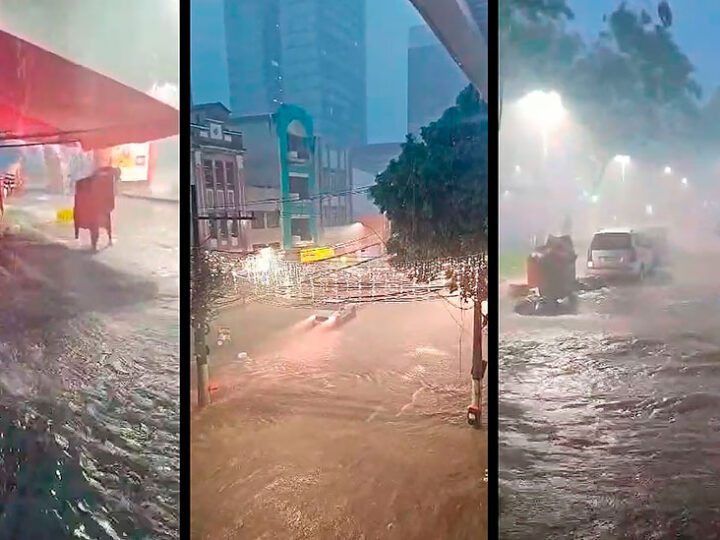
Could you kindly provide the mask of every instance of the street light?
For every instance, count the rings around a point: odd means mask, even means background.
[[[672,169],[669,165],[664,167],[664,174],[668,175],[672,174]]]
[[[557,92],[536,90],[529,93],[519,100],[519,104],[531,120],[536,123],[541,132],[543,140],[543,156],[547,158],[547,141],[549,131],[557,127],[565,117],[567,112],[563,105],[561,97]]]
[[[613,160],[620,164],[621,168],[621,178],[624,183],[625,180],[625,174],[626,168],[630,161],[630,157],[627,155],[616,155]]]
[[[681,180],[682,185],[685,187],[687,187],[688,183],[688,181],[687,177],[683,177]]]

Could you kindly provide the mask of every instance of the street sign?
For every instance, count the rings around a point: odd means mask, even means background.
[[[335,257],[335,249],[331,247],[321,247],[317,248],[302,249],[300,252],[300,263],[308,263],[317,262],[329,259]]]

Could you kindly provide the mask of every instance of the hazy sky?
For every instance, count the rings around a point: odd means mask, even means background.
[[[408,0],[367,0],[367,56],[368,142],[386,142],[403,140],[407,127],[407,50],[408,28],[416,24],[422,24],[422,20]],[[227,71],[224,48],[223,0],[192,0],[192,36],[191,40],[192,60],[193,100],[199,102],[220,100],[228,104]],[[691,2],[671,1],[674,14],[673,30],[680,45],[696,66],[705,95],[709,96],[720,83],[720,67],[715,50],[720,44],[720,37],[715,37],[720,24],[720,2],[716,0],[695,0]],[[596,36],[602,25],[602,16],[618,5],[621,0],[569,0],[576,13],[576,21],[573,25],[588,39]],[[652,13],[656,13],[657,0],[630,0],[629,5],[644,6]]]
[[[153,84],[170,83],[177,85],[179,81],[179,0],[148,1],[144,0],[122,0],[123,16],[119,17],[117,0],[0,0],[0,28],[17,35],[87,67],[100,72],[144,92],[148,92]],[[127,21],[133,21],[130,30]]]
[[[709,97],[720,84],[720,64],[717,60],[717,50],[720,46],[720,3],[716,0],[669,0],[673,13],[673,22],[672,31],[677,42],[696,67],[698,80],[702,84],[705,97]],[[602,20],[603,14],[609,13],[620,4],[620,0],[570,0],[570,4],[576,14],[576,26],[586,38],[591,38],[596,36],[603,24]],[[628,5],[634,7],[643,7],[656,18],[658,0],[629,0]]]
[[[408,0],[366,0],[367,10],[367,64],[368,142],[391,142],[403,140],[407,129],[407,57],[408,31],[411,26],[424,23]],[[192,97],[194,102],[221,101],[228,105],[227,71],[224,47],[223,0],[191,0]]]

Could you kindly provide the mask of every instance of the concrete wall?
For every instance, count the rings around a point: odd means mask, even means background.
[[[279,189],[281,180],[281,172],[279,150],[279,142],[271,115],[236,119],[229,122],[229,127],[242,131],[246,153],[244,158],[245,180],[247,186],[270,187]]]
[[[281,192],[279,188],[271,188],[252,186],[245,186],[245,197],[247,212],[259,211],[266,212],[275,211],[279,209],[279,203],[275,202],[269,202],[260,204],[255,201],[265,201],[269,199],[281,199]],[[248,249],[253,249],[253,245],[262,244],[282,243],[282,228],[280,227],[257,229],[252,228],[252,223],[248,222],[244,224],[243,235]]]

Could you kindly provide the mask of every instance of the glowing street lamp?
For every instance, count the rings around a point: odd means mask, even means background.
[[[612,159],[616,162],[620,164],[621,170],[621,178],[624,183],[625,180],[625,174],[627,165],[630,163],[630,157],[627,155],[617,155]]]
[[[653,207],[651,204],[647,204],[645,207],[645,211],[648,216],[649,216],[653,215],[654,211]]]
[[[519,100],[519,104],[529,119],[536,123],[542,134],[543,141],[543,156],[547,158],[547,141],[550,130],[555,129],[562,121],[565,117],[567,112],[563,105],[561,97],[557,92],[553,91],[548,92],[537,90],[529,93]]]
[[[687,177],[683,177],[681,180],[682,185],[685,187],[689,186],[688,185],[688,181]]]
[[[672,168],[668,165],[664,167],[664,174],[668,175],[672,174]]]

